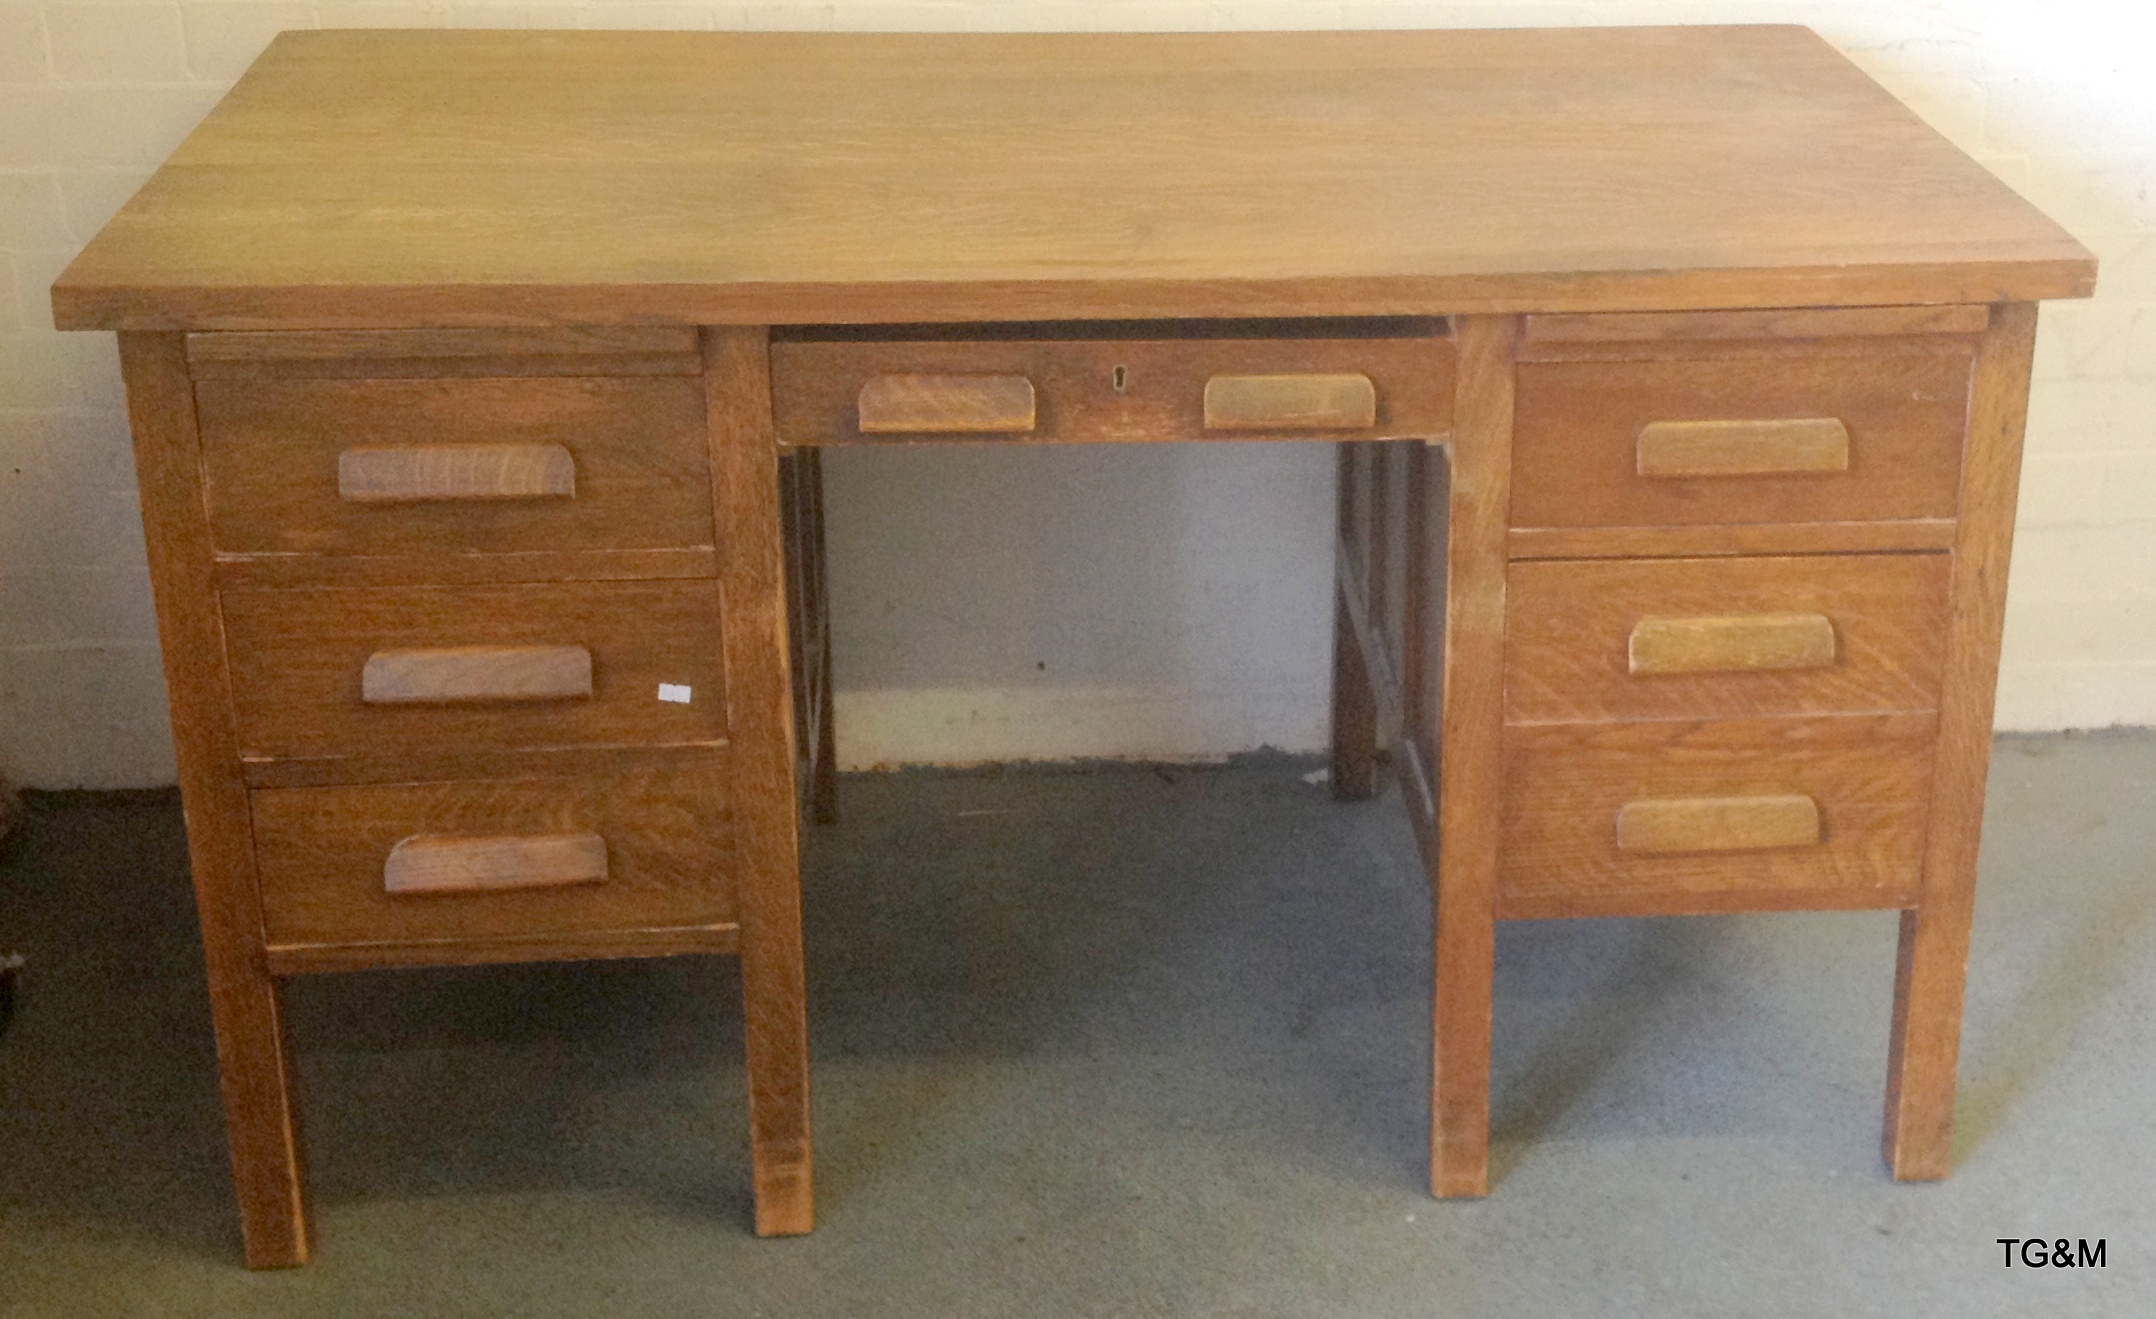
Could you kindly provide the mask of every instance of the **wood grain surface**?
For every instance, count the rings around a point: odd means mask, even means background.
[[[562,646],[492,646],[382,650],[369,655],[362,669],[361,698],[365,704],[431,704],[551,701],[588,698],[593,695],[593,662],[590,650],[582,645]]]
[[[1402,680],[1407,716],[1400,746],[1407,771],[1411,822],[1419,822],[1418,835],[1427,874],[1436,875],[1440,843],[1437,817],[1446,677],[1443,666],[1447,651],[1450,539],[1451,449],[1441,446],[1428,446],[1409,464],[1408,539],[1413,569],[1409,576],[1411,635]]]
[[[819,450],[805,449],[781,457],[779,495],[786,572],[789,644],[795,714],[796,768],[809,821],[820,824],[836,822],[838,781],[828,569],[824,537],[822,464]]]
[[[1862,352],[1816,348],[1614,361],[1536,362],[1521,365],[1517,471],[1512,519],[1515,527],[1619,527],[1953,517],[1956,507],[1960,450],[1974,350],[1970,340],[1943,338],[1862,341]],[[1639,438],[1644,427],[1668,422],[1780,420],[1795,418],[1838,420],[1850,436],[1847,469],[1772,475],[1653,476],[1640,470]]]
[[[1246,439],[1235,430],[1207,429],[1208,385],[1220,375],[1354,374],[1373,382],[1373,416],[1362,437],[1437,439],[1450,431],[1453,344],[1439,332],[1403,337],[1136,337],[1015,337],[978,326],[979,337],[795,339],[772,344],[775,422],[781,442],[795,446],[904,441],[905,434],[866,435],[857,423],[856,402],[872,381],[890,375],[1007,374],[1026,378],[1033,390],[1033,421],[1023,438],[1044,443]],[[1323,416],[1299,425],[1273,425],[1260,434],[1267,439],[1338,440],[1341,432]],[[916,435],[923,440],[964,438],[961,432]],[[1017,420],[1015,407],[1002,420]],[[1022,437],[997,435],[1001,443]]]
[[[220,553],[274,566],[305,555],[385,561],[406,580],[428,580],[431,561],[497,554],[699,550],[714,545],[701,390],[694,379],[564,378],[556,379],[210,381],[197,386],[212,524]],[[567,450],[574,468],[574,498],[466,499],[385,502],[344,498],[341,488],[344,456],[350,452],[498,445]]]
[[[1002,35],[323,30],[283,34],[54,286],[55,316],[64,328],[307,328],[647,322],[766,324],[867,321],[1720,308],[1965,302],[2086,295],[2095,274],[2091,255],[1805,28],[1764,26],[1470,31]]]
[[[1999,657],[2037,314],[2033,303],[1998,306],[1980,352],[1974,383],[1961,496],[1963,516],[1954,554],[1935,787],[1918,905],[1902,914],[1890,1046],[1883,1153],[1896,1179],[1941,1179],[1950,1169],[1957,1065]]]
[[[750,1137],[757,1234],[791,1236],[814,1228],[813,1156],[805,976],[801,918],[799,814],[784,534],[779,495],[779,450],[773,429],[772,358],[767,330],[713,328],[702,335],[716,509],[723,534],[724,645],[730,725],[735,729],[733,794],[740,831],[741,958],[750,1107]]]
[[[538,748],[468,748],[431,758],[424,774],[416,774],[412,756],[393,745],[371,753],[320,759],[243,761],[243,775],[249,788],[307,787],[407,783],[419,778],[470,780],[537,778],[604,777],[638,769],[657,769],[671,765],[692,773],[708,767],[712,743],[570,746]]]
[[[466,445],[370,446],[345,449],[338,457],[338,494],[346,502],[391,503],[549,498],[573,499],[576,491],[574,455],[564,446],[556,444],[482,444]]]
[[[587,831],[574,833],[487,835],[416,834],[395,843],[384,862],[382,875],[384,891],[393,895],[454,894],[602,882],[608,878],[608,847],[603,835]]]
[[[1770,613],[1710,616],[1646,616],[1635,623],[1628,641],[1628,670],[1635,676],[1712,672],[1754,672],[1828,668],[1838,661],[1839,645],[1833,619],[1819,613]]]
[[[443,772],[461,756],[536,748],[711,744],[724,740],[728,727],[719,584],[717,582],[559,583],[516,586],[230,592],[224,598],[243,754],[250,760],[400,758],[415,772]],[[384,651],[469,648],[581,647],[591,655],[592,695],[587,699],[488,704],[369,704],[361,680],[370,658]],[[689,704],[659,700],[661,683],[690,687]]]
[[[1333,714],[1334,793],[1345,800],[1374,794],[1378,752],[1393,752],[1417,835],[1435,834],[1435,759],[1417,749],[1432,746],[1441,702],[1430,659],[1442,642],[1445,511],[1442,492],[1433,511],[1428,488],[1430,466],[1445,467],[1441,447],[1411,441],[1339,444]]]
[[[1831,307],[1599,314],[1537,314],[1525,319],[1520,352],[1521,360],[1536,360],[1555,344],[1674,343],[1720,340],[1790,340],[1946,333],[1980,335],[1988,325],[1989,311],[1987,305],[1956,305],[1897,307]]]
[[[1635,448],[1635,469],[1639,476],[1653,478],[1752,476],[1848,471],[1850,442],[1847,426],[1837,418],[1793,418],[1781,419],[1648,422],[1638,433]]]
[[[1424,856],[1435,885],[1431,1186],[1440,1197],[1481,1196],[1488,1190],[1488,1148],[1491,1006],[1503,780],[1507,573],[1505,523],[1513,476],[1517,319],[1474,316],[1459,323],[1458,430],[1450,451],[1450,492],[1446,550],[1441,703],[1437,711],[1438,827],[1423,834]]]
[[[682,325],[632,325],[628,326],[497,326],[474,329],[336,330],[200,333],[187,336],[188,359],[193,378],[304,378],[309,376],[466,374],[535,375],[700,374],[694,327]]]
[[[1777,715],[1935,710],[1945,646],[1947,584],[1952,566],[1945,554],[1517,562],[1510,569],[1510,619],[1506,657],[1506,718],[1511,723],[1591,722],[1606,719],[1692,719]],[[1635,637],[1645,620],[1723,618],[1749,615],[1818,615],[1832,628],[1831,664],[1754,669],[1693,667],[1643,673],[1634,667]]]
[[[1348,528],[1336,551],[1337,627],[1344,628],[1348,639],[1347,655],[1359,668],[1360,678],[1350,673],[1335,696],[1335,716],[1360,721],[1355,704],[1367,699],[1369,706],[1367,737],[1371,758],[1365,771],[1352,758],[1343,766],[1352,776],[1336,784],[1336,795],[1348,800],[1375,792],[1375,755],[1399,739],[1402,717],[1399,658],[1386,629],[1391,592],[1389,586],[1404,565],[1391,556],[1387,525],[1399,516],[1397,492],[1387,488],[1380,462],[1375,473],[1351,458],[1352,467],[1364,467],[1374,497],[1365,504],[1373,516],[1361,526]],[[1348,726],[1346,745],[1352,750],[1366,735],[1358,729]],[[1341,648],[1336,644],[1335,663],[1343,662]],[[1379,450],[1357,458],[1376,458]]]
[[[1368,430],[1376,425],[1377,399],[1375,387],[1367,376],[1360,374],[1285,373],[1268,375],[1217,375],[1206,381],[1203,397],[1203,423],[1205,430],[1234,431]]]
[[[449,966],[603,959],[634,959],[692,955],[736,955],[739,947],[739,924],[729,921],[705,925],[615,929],[532,935],[515,934],[477,938],[423,939],[352,944],[271,944],[263,954],[272,974],[282,976],[345,972],[390,967]]]
[[[1831,905],[1901,906],[1915,898],[1929,806],[1934,715],[1885,715],[1811,719],[1644,722],[1507,728],[1499,913],[1501,917],[1672,913],[1687,909],[1686,897],[1734,892],[1835,891],[1844,899]],[[1817,803],[1821,841],[1818,846],[1655,855],[1620,847],[1620,813],[1641,800],[1804,796]],[[1696,910],[1716,910],[1710,896]]]
[[[287,554],[217,555],[216,578],[221,590],[240,590],[403,585],[435,586],[570,581],[642,580],[716,577],[718,570],[715,546],[652,549],[367,555]]]
[[[1032,382],[1022,375],[1002,375],[905,373],[875,375],[861,385],[856,397],[856,426],[863,435],[922,433],[991,434],[1032,432],[1036,423],[1036,393]]]
[[[417,783],[259,790],[252,794],[267,942],[275,947],[388,945],[500,938],[574,937],[601,931],[713,925],[735,920],[736,841],[722,752],[695,768],[636,769],[578,778],[526,777],[499,781]],[[464,839],[464,856],[445,856],[439,843],[423,868],[439,882],[446,867],[469,879],[476,864],[470,841],[508,836],[597,836],[604,882],[530,887],[486,883],[455,892],[400,892],[384,883],[414,836]]]
[[[120,343],[152,586],[155,599],[194,892],[201,930],[233,1179],[246,1262],[256,1268],[304,1264],[309,1248],[292,1080],[279,995],[263,957],[256,861],[233,709],[234,680],[226,663],[225,633],[216,594],[202,485],[203,457],[182,339],[178,334],[122,334]]]
[[[1952,518],[1920,518],[1855,522],[1818,522],[1611,528],[1513,528],[1508,539],[1510,556],[1516,559],[1641,558],[1782,554],[1861,553],[1952,549],[1957,531]]]
[[[1819,845],[1822,819],[1817,801],[1805,794],[1797,793],[1710,797],[1644,798],[1628,801],[1619,807],[1615,824],[1617,850],[1637,856],[1768,850]]]

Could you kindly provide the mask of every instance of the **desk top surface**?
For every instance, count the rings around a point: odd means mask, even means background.
[[[935,35],[312,31],[282,36],[54,285],[55,316],[64,328],[246,327],[668,320],[716,323],[1397,314],[1933,302],[2085,296],[2096,262],[2075,240],[1930,129],[1814,34],[1796,27],[1126,35]]]

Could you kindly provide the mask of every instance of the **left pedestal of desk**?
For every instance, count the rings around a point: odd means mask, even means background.
[[[121,334],[121,346],[247,1261],[255,1268],[303,1263],[309,1247],[278,979],[292,974],[394,966],[730,952],[743,956],[758,1232],[800,1232],[810,1227],[810,1157],[786,608],[762,332],[643,327],[616,329]]]

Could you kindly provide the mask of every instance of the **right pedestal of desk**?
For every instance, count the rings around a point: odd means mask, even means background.
[[[1435,753],[1436,976],[1431,1180],[1438,1195],[1481,1195],[1487,1183],[1490,926],[1496,919],[1890,908],[1903,913],[1887,1083],[1884,1156],[1897,1179],[1941,1178],[1948,1169],[1955,1070],[2004,597],[2035,317],[2030,304],[1467,318],[1460,323],[1460,394],[1447,476],[1449,524],[1431,522],[1422,559],[1448,587],[1426,655],[1445,664],[1440,701],[1401,740],[1419,771],[1418,733]],[[1429,673],[1407,673],[1401,685],[1428,689]]]

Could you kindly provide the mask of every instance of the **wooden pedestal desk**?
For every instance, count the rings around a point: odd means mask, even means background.
[[[1381,750],[1397,765],[1436,893],[1432,1185],[1441,1196],[1485,1191],[1493,925],[1498,918],[1842,908],[1901,910],[1884,1150],[1896,1177],[1944,1175],[2001,616],[2037,299],[2088,295],[2093,258],[1803,28],[1100,36],[312,32],[282,36],[54,286],[60,326],[119,330],[248,1262],[297,1264],[308,1250],[278,982],[291,975],[378,966],[715,952],[742,959],[757,1231],[808,1230],[811,1162],[796,821],[832,809],[832,728],[817,448],[916,441],[1016,444],[1265,438],[1341,444],[1333,780],[1343,796],[1371,793]]]

